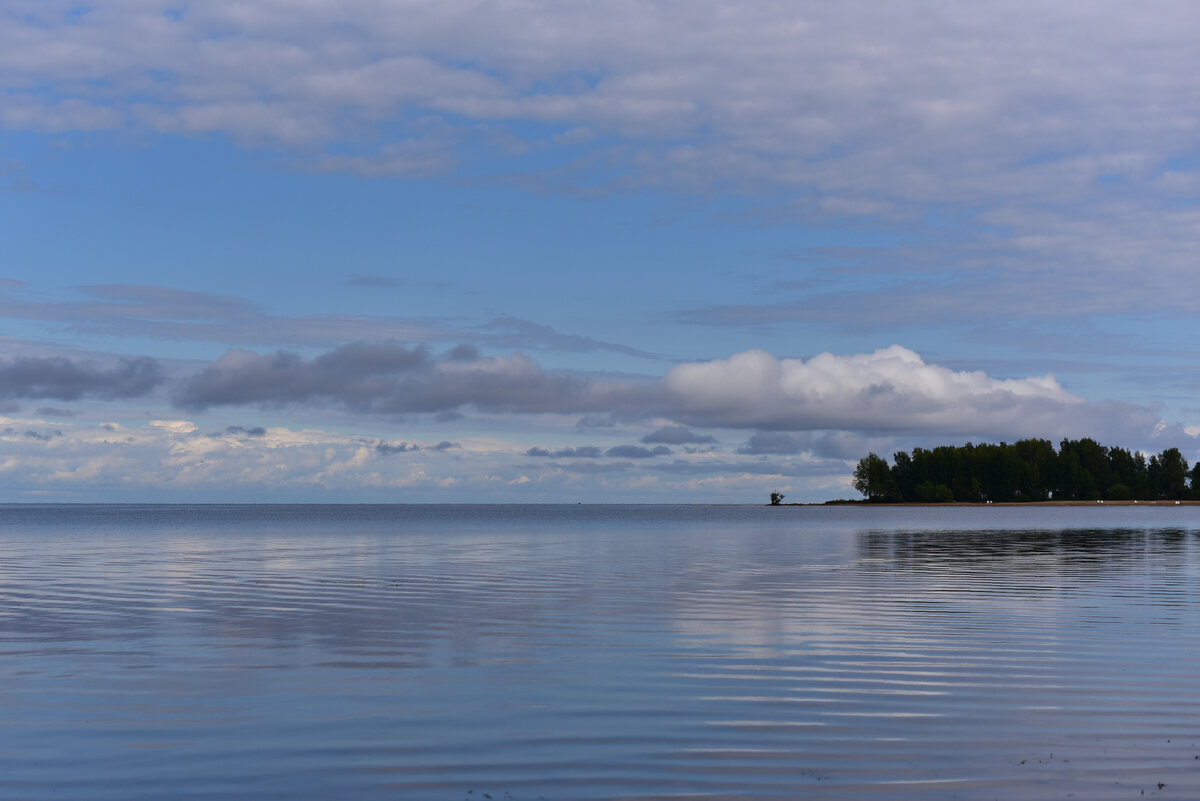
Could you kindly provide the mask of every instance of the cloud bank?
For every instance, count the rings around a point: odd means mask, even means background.
[[[310,359],[283,350],[267,356],[240,349],[232,350],[184,382],[175,401],[185,409],[202,410],[217,406],[254,404],[272,406],[301,403],[334,402],[357,412],[387,415],[452,411],[464,406],[487,411],[521,413],[588,411],[603,403],[600,393],[586,381],[568,374],[548,372],[520,352],[511,357],[464,358],[455,350],[445,360],[434,359],[424,348],[408,348],[395,343],[352,343]]]
[[[104,368],[85,360],[74,360],[63,357],[19,357],[0,362],[0,397],[9,398],[49,399],[64,401],[72,401],[87,397],[107,400],[132,398],[146,395],[164,381],[162,366],[151,357],[121,358],[114,367]]]
[[[308,359],[286,351],[265,355],[235,349],[184,381],[175,396],[178,406],[195,412],[220,406],[281,406],[335,404],[358,414],[378,415],[462,413],[468,411],[509,414],[605,415],[624,421],[663,419],[675,421],[640,437],[644,446],[622,445],[607,449],[606,455],[642,458],[670,453],[669,445],[712,444],[715,437],[688,428],[757,430],[740,452],[748,454],[786,454],[815,447],[833,455],[861,445],[825,437],[810,439],[803,432],[850,432],[866,435],[998,438],[1089,436],[1127,442],[1157,441],[1165,432],[1182,436],[1181,428],[1167,428],[1150,409],[1126,404],[1088,401],[1067,391],[1052,375],[1001,379],[979,371],[961,371],[926,362],[914,351],[897,345],[866,354],[820,354],[809,359],[779,358],[757,349],[722,359],[678,364],[662,378],[630,383],[547,370],[520,352],[510,357],[480,357],[474,350],[435,358],[427,350],[390,343],[354,343]],[[596,457],[601,450],[580,447],[561,449],[531,448],[528,456]]]

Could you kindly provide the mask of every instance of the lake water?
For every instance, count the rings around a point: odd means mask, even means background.
[[[1070,508],[800,508],[669,506],[30,506],[0,506],[0,799],[546,799],[1111,799],[1200,797],[1200,507]]]

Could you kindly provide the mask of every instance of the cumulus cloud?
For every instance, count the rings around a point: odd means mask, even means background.
[[[64,357],[19,357],[0,362],[0,397],[11,398],[49,399],[71,401],[87,397],[108,400],[140,397],[153,391],[164,379],[163,369],[157,361],[148,357],[120,358],[115,366],[106,368],[85,360],[74,360]]]
[[[977,371],[957,371],[924,362],[916,353],[898,345],[869,354],[842,356],[826,353],[807,359],[779,359],[763,351],[748,351],[726,359],[678,365],[663,380],[678,400],[680,416],[693,423],[781,430],[929,431],[994,434],[1061,428],[1077,416],[1090,414],[1089,403],[1065,390],[1051,375],[1019,379],[996,379]]]

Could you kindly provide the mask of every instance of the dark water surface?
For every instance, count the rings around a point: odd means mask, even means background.
[[[29,506],[0,506],[0,799],[531,799],[700,798],[927,799],[1200,799],[1200,508],[801,508],[652,506]]]

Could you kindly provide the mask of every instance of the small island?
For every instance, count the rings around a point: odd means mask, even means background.
[[[1048,439],[1027,439],[1010,444],[1006,442],[920,448],[895,453],[891,464],[873,452],[860,460],[853,473],[853,486],[871,503],[986,503],[1183,501],[1200,499],[1200,461],[1190,468],[1179,448],[1170,448],[1150,456],[1119,447],[1107,447],[1087,438],[1078,440],[1063,439],[1057,450]]]
[[[1063,439],[1057,449],[1046,439],[1027,439],[1012,443],[969,443],[895,452],[891,463],[873,452],[859,460],[853,472],[853,487],[864,496],[862,500],[839,500],[826,503],[903,503],[922,504],[945,503],[1000,504],[1023,503],[1071,504],[1105,502],[1119,503],[1158,502],[1200,503],[1200,461],[1190,467],[1179,448],[1169,448],[1150,456],[1124,448],[1103,446],[1091,438],[1076,440]],[[783,492],[771,492],[770,505],[783,505]]]

